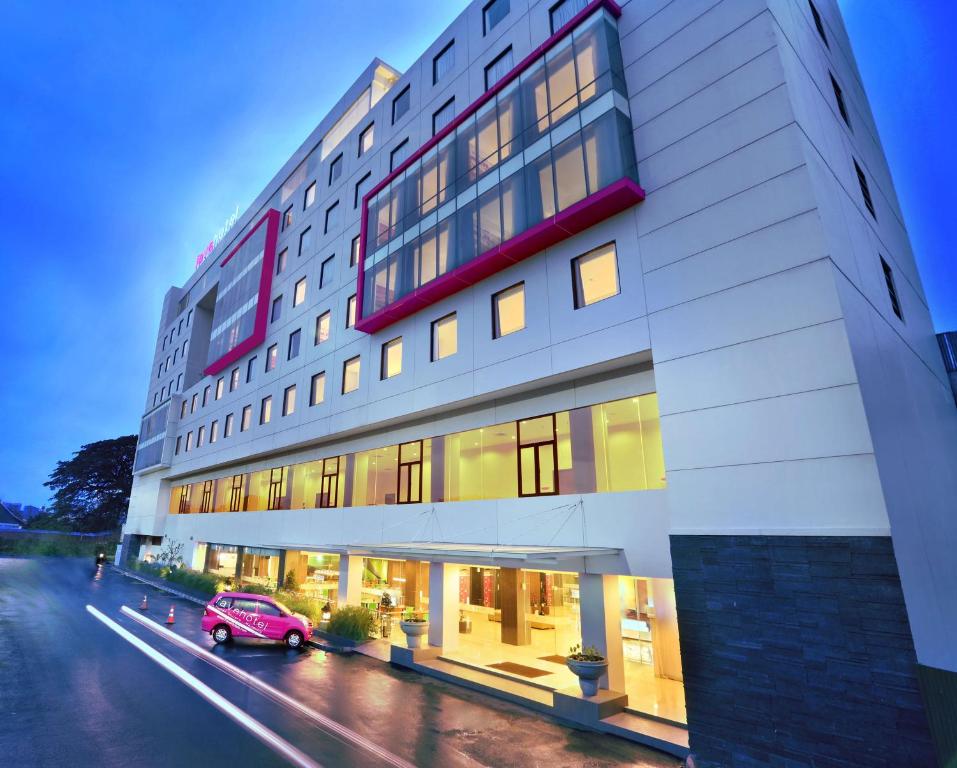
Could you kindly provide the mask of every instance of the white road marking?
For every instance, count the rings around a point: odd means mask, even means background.
[[[181,667],[118,624],[91,605],[87,605],[86,610],[97,619],[213,705],[268,746],[300,768],[322,768],[322,766],[258,721],[253,718]]]
[[[222,670],[277,702],[284,705],[317,723],[329,732],[352,744],[360,747],[375,755],[396,768],[415,768],[415,766],[371,741],[353,730],[318,712],[270,685],[161,625],[143,616],[124,605],[120,611],[155,633]]]

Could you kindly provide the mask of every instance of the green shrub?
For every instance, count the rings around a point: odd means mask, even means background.
[[[261,595],[272,595],[275,590],[259,584],[249,583],[242,583],[237,590],[245,593]]]
[[[310,598],[297,593],[284,590],[275,593],[275,598],[284,604],[292,611],[306,615],[314,626],[318,625],[321,620],[323,602],[315,598]]]
[[[283,586],[283,591],[290,592],[299,592],[299,584],[294,571],[290,570],[285,575]]]
[[[363,642],[368,639],[372,623],[372,614],[364,608],[357,606],[344,606],[333,613],[328,626],[328,633],[359,642]]]
[[[196,593],[211,597],[222,590],[222,585],[217,575],[181,568],[169,570],[165,580],[180,585]]]

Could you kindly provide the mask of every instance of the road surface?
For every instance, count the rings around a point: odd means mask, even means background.
[[[105,567],[98,578],[88,560],[49,558],[0,558],[0,764],[15,766],[229,766],[430,766],[453,767],[504,766],[676,768],[676,759],[613,737],[574,730],[524,708],[358,655],[343,656],[247,642],[218,647],[199,628],[201,609]],[[120,611],[122,605],[137,609],[145,591],[150,597],[146,617],[162,624],[171,605],[176,609],[175,633],[214,656],[179,646]],[[276,692],[262,691],[259,682],[273,686]]]

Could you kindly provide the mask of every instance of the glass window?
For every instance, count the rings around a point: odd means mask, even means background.
[[[248,430],[251,424],[251,405],[247,405],[243,407],[242,413],[241,424],[240,430],[244,431]]]
[[[181,419],[185,418],[187,414],[188,402],[184,399],[181,403],[181,410],[180,417]]]
[[[237,367],[231,370],[230,379],[229,390],[230,392],[235,391],[239,384],[240,372],[239,368]]]
[[[175,455],[179,455],[181,451],[182,443],[182,435],[176,437],[175,451]]]
[[[282,294],[273,299],[271,313],[271,322],[275,322],[280,319],[281,315],[282,301]]]
[[[346,328],[350,328],[354,326],[356,322],[356,295],[354,294],[347,299],[346,324]]]
[[[519,467],[520,484],[519,489],[519,496],[558,494],[558,476],[557,445],[554,414],[533,419],[518,421]]]
[[[359,135],[359,139],[358,156],[361,156],[367,152],[373,147],[374,139],[374,123],[370,123]]]
[[[189,452],[191,450],[193,442],[193,435],[192,431],[188,431],[187,434],[186,439],[185,452]]]
[[[298,329],[290,333],[288,341],[287,360],[291,360],[298,357],[300,349],[301,329]]]
[[[492,296],[493,328],[493,338],[499,338],[525,328],[525,306],[524,281],[497,293]]]
[[[291,385],[284,390],[282,412],[282,416],[287,416],[293,414],[295,411],[296,397],[296,385]]]
[[[196,446],[198,448],[202,446],[205,442],[206,428],[204,424],[198,428]]]
[[[501,21],[502,21],[509,12],[510,8],[510,4],[509,0],[492,0],[483,7],[483,35],[486,34]]]
[[[408,138],[404,140],[391,151],[390,156],[390,172],[394,171],[397,168],[407,159],[410,153],[411,145]]]
[[[310,207],[315,202],[317,185],[315,181],[306,188],[304,199],[304,209]]]
[[[863,200],[866,207],[874,219],[876,219],[876,213],[866,176],[856,160],[853,160]]]
[[[321,372],[311,376],[310,399],[310,406],[314,406],[320,404],[324,401],[325,379],[325,372]]]
[[[353,267],[356,266],[358,262],[360,246],[360,235],[356,235],[353,239],[351,244],[350,259],[349,267]]]
[[[457,352],[457,313],[452,313],[432,323],[432,347],[431,358],[433,362],[450,356]]]
[[[246,383],[249,383],[253,380],[255,364],[257,356],[252,356],[247,364]]]
[[[307,282],[305,276],[295,283],[294,291],[293,306],[294,308],[305,301],[306,294]]]
[[[325,215],[324,230],[324,234],[328,234],[332,230],[338,225],[338,219],[339,203],[337,201],[327,209]]]
[[[194,393],[191,399],[191,403],[190,414],[195,413],[198,407],[198,393]]]
[[[360,372],[360,357],[356,356],[343,362],[342,394],[346,394],[356,390],[359,386]]]
[[[809,0],[809,6],[816,29],[825,46],[829,49],[829,42],[825,30],[821,16],[813,1]]]
[[[558,211],[565,210],[573,204],[583,199],[587,194],[586,188],[584,159],[581,134],[575,134],[553,150],[555,177],[555,182],[557,193]]]
[[[220,400],[224,392],[224,377],[219,377],[216,383],[215,396],[215,400]]]
[[[556,32],[587,6],[589,0],[562,0],[550,8],[550,15],[551,31],[553,35]]]
[[[609,243],[572,260],[572,273],[574,289],[574,307],[579,309],[616,295],[620,292],[615,243]]]
[[[204,387],[202,401],[202,406],[205,407],[207,406],[211,393],[211,387],[212,386],[208,385]]]
[[[486,91],[497,83],[514,68],[514,61],[512,47],[510,46],[498,56],[489,64],[485,68],[485,87]]]
[[[433,114],[432,127],[432,132],[433,136],[440,132],[444,128],[451,123],[455,115],[455,102],[454,97],[449,100]]]
[[[223,437],[227,438],[231,436],[233,432],[233,424],[234,418],[232,413],[226,415],[224,423]]]
[[[216,442],[218,438],[219,424],[218,420],[212,420],[210,427],[210,442],[211,444]]]
[[[354,208],[358,208],[363,198],[372,185],[371,176],[371,172],[366,174],[356,183],[354,195]]]
[[[410,86],[407,85],[393,100],[392,105],[392,122],[393,124],[409,111],[411,100],[411,95]]]
[[[183,374],[179,373],[177,377],[176,391],[178,392],[182,390],[182,382]]]
[[[423,457],[423,451],[422,440],[399,445],[398,468],[398,487],[397,502],[401,504],[408,503],[418,503],[422,501],[422,487],[423,475],[422,471]]]
[[[278,357],[278,344],[273,344],[267,349],[265,371],[268,372],[273,370],[277,367]]]
[[[402,367],[402,337],[399,337],[383,344],[381,350],[381,373],[380,378],[384,380],[400,374]]]
[[[833,91],[835,96],[835,100],[837,104],[841,117],[849,128],[851,127],[848,110],[844,99],[843,92],[833,75],[829,73]]]
[[[326,311],[317,317],[316,322],[314,346],[320,344],[328,340],[330,336],[331,326],[331,311]]]
[[[260,425],[269,424],[271,417],[271,410],[272,396],[265,396],[261,401],[260,419],[259,420]]]
[[[287,262],[288,249],[284,248],[278,255],[276,261],[276,275],[279,275],[285,270]]]
[[[880,261],[892,309],[896,316],[903,321],[902,311],[895,280],[892,269],[882,256]]]
[[[293,222],[293,206],[289,206],[284,212],[282,222],[282,231],[284,231],[288,228],[292,226]]]
[[[312,228],[308,227],[300,234],[298,255],[301,256],[311,248],[312,234]]]
[[[439,82],[454,66],[454,50],[455,42],[453,38],[434,58],[433,61],[433,85]]]
[[[329,173],[329,184],[332,184],[341,177],[343,165],[342,161],[344,156],[340,153],[330,164]]]

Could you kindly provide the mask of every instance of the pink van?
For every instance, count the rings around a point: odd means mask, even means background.
[[[289,648],[300,649],[311,636],[312,628],[308,618],[301,614],[294,613],[281,603],[268,596],[237,592],[220,592],[206,605],[202,621],[202,630],[210,633],[216,644],[229,642],[234,638],[249,638],[284,642]]]

